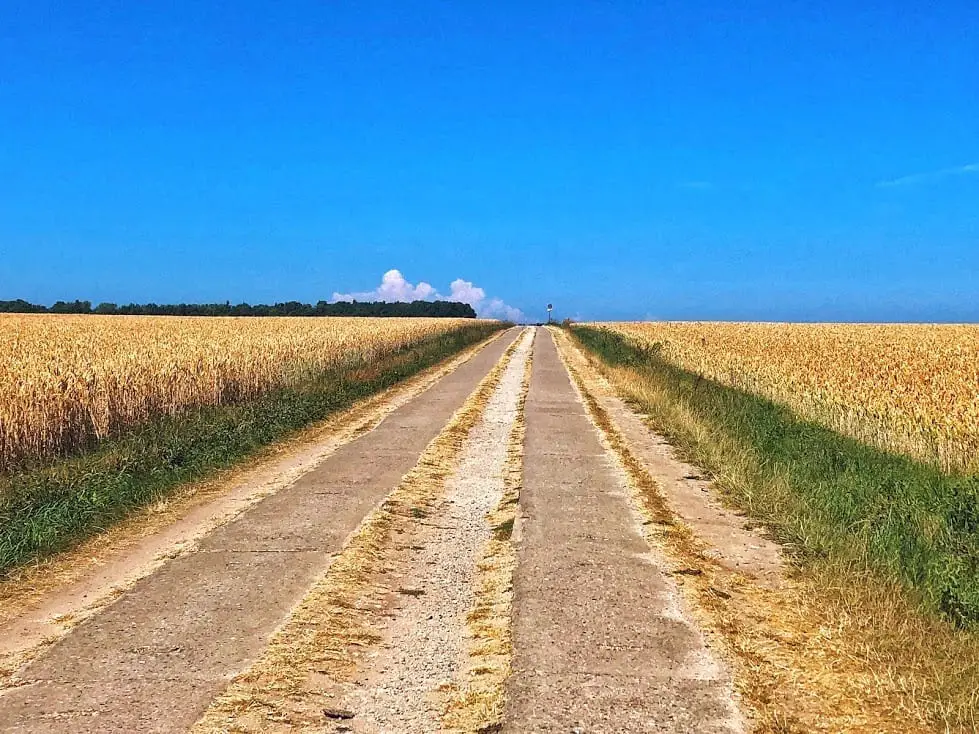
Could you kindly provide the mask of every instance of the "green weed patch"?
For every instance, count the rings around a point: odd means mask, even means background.
[[[300,385],[278,390],[239,404],[188,410],[176,416],[158,420],[101,442],[90,450],[45,466],[0,475],[0,573],[63,549],[106,528],[134,510],[165,497],[177,487],[233,465],[265,447],[352,405],[356,401],[389,387],[433,365],[488,336],[502,325],[477,322],[456,332],[427,339],[373,364],[360,364],[315,376]]]
[[[691,461],[712,472],[716,483],[751,517],[764,522],[801,564],[832,563],[866,569],[896,579],[925,605],[962,626],[979,622],[979,477],[947,473],[904,456],[880,450],[795,416],[790,410],[771,401],[709,380],[665,361],[655,348],[643,349],[602,328],[576,326],[570,329],[579,344],[596,354],[608,367],[628,369],[635,377],[635,388],[626,395]]]

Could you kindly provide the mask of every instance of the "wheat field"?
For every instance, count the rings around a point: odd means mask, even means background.
[[[790,407],[801,416],[880,447],[940,465],[945,470],[979,471],[979,325],[784,324],[772,323],[650,322],[592,324],[597,327],[610,329],[645,347],[657,346],[662,357],[679,366],[730,386],[759,394]]]
[[[99,439],[158,416],[172,415],[191,406],[219,405],[254,396],[274,388],[301,383],[304,379],[344,365],[368,364],[420,340],[473,325],[471,319],[383,318],[230,318],[118,316],[0,315],[0,470],[10,468],[25,460],[62,454],[94,439]]]

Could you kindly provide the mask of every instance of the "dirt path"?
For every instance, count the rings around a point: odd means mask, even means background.
[[[689,613],[667,554],[647,536],[650,522],[600,419],[591,417],[567,369],[580,376],[588,369],[583,356],[566,349],[566,368],[547,329],[511,330],[359,437],[337,448],[313,469],[200,538],[193,549],[168,561],[65,635],[20,672],[19,686],[0,692],[0,732],[132,732],[304,731],[417,734],[436,732],[698,732],[734,734],[745,730],[728,673]],[[698,535],[722,548],[719,559],[742,574],[775,580],[777,560],[731,515],[709,502],[694,469],[679,462],[606,387],[581,384],[618,422],[676,511]]]
[[[449,479],[443,499],[429,512],[430,522],[419,523],[419,531],[411,537],[410,555],[389,582],[396,585],[402,601],[383,632],[383,642],[338,705],[357,714],[350,722],[351,731],[369,734],[396,732],[403,734],[428,734],[442,729],[442,718],[453,692],[463,687],[469,661],[467,615],[474,603],[474,581],[481,550],[493,534],[487,517],[500,502],[504,491],[503,474],[507,458],[507,440],[517,416],[525,367],[530,355],[533,332],[528,330],[467,442],[453,476]]]
[[[539,331],[532,379],[526,406],[526,438],[517,567],[515,579],[513,676],[509,679],[505,731],[604,732],[737,732],[743,729],[728,676],[685,611],[674,581],[664,573],[666,565],[643,540],[641,518],[631,505],[624,475],[612,460],[571,383],[548,331]]]
[[[342,446],[376,427],[388,416],[435,385],[438,381],[473,357],[502,334],[462,351],[456,356],[361,401],[281,443],[277,443],[241,465],[187,486],[73,549],[19,570],[0,583],[0,690],[8,687],[14,673],[84,620],[116,600],[119,594],[175,557],[193,551],[199,541],[258,502],[297,481]]]
[[[701,470],[683,461],[667,440],[648,426],[642,417],[628,406],[596,368],[597,360],[582,353],[564,333],[558,333],[562,344],[560,351],[622,438],[647,475],[655,482],[657,492],[664,500],[670,513],[693,532],[693,537],[706,557],[732,573],[765,587],[777,587],[783,584],[785,571],[780,546],[766,535],[763,528],[745,521],[744,516],[725,506],[712,489],[711,482]]]
[[[263,500],[203,539],[193,552],[174,559],[141,581],[105,610],[78,626],[20,673],[20,685],[0,693],[0,730],[22,732],[186,731],[229,680],[265,648],[269,636],[331,560],[367,512],[393,489],[517,334],[513,333],[489,346],[421,396],[398,409],[373,430],[342,447],[292,485]]]
[[[399,647],[404,641],[384,631],[406,614],[406,603],[426,595],[421,588],[403,585],[417,567],[415,553],[426,551],[425,542],[438,541],[445,527],[446,494],[456,479],[462,480],[459,463],[466,459],[471,438],[485,428],[484,415],[499,416],[499,396],[509,396],[513,386],[512,362],[526,361],[529,333],[524,334],[480,383],[391,494],[366,517],[327,570],[316,581],[271,638],[265,652],[224,690],[194,727],[194,733],[245,732],[350,731],[354,725],[371,724],[369,703],[358,711],[341,707],[359,686],[369,686],[379,700],[385,695],[380,686],[369,683],[371,676],[388,672],[373,664],[384,640]],[[478,671],[480,693],[495,688],[500,697],[507,656],[494,655],[482,628],[471,642],[482,646],[470,659],[491,671]],[[483,571],[499,563],[499,542],[495,537],[486,546],[475,580],[446,553],[437,554],[422,572],[428,577],[438,572],[433,566],[444,564],[465,581],[486,581],[495,574]],[[512,510],[515,447],[522,422],[517,421],[509,438],[503,480],[506,495],[490,519],[497,524]],[[444,653],[423,644],[398,662],[406,672],[444,668]],[[495,639],[508,637],[509,609],[504,603],[483,619],[491,622]],[[465,529],[478,530],[479,519],[462,513],[456,547],[448,546],[445,551],[466,550]],[[399,704],[398,710],[429,718],[420,725],[429,732],[434,709]],[[477,583],[475,591],[480,604],[492,604],[496,597],[489,584]],[[478,464],[472,481],[455,496],[460,500],[482,484],[485,477]],[[447,644],[459,643],[463,624],[450,627]],[[400,723],[390,730],[382,721],[383,731],[401,731]],[[440,637],[440,629],[428,629],[431,636]],[[467,697],[475,686],[458,691]],[[462,727],[462,731],[475,731],[477,727]]]

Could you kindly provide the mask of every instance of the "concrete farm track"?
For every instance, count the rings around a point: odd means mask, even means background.
[[[726,664],[678,591],[670,559],[645,536],[646,521],[604,430],[596,424],[548,329],[510,330],[365,432],[341,446],[307,473],[209,532],[194,548],[165,562],[31,659],[15,675],[15,685],[0,691],[0,732],[185,732],[201,721],[208,731],[434,732],[438,731],[577,732],[739,732],[746,726]],[[382,512],[399,504],[412,510],[391,514],[373,541],[362,594],[343,597],[367,632],[352,639],[344,658],[355,671],[320,666],[299,676],[318,691],[294,722],[272,714],[274,701],[252,706],[247,682],[260,679],[268,652],[289,625],[316,625],[316,599],[329,597],[330,568],[356,551],[356,540]],[[685,468],[658,454],[654,469],[678,493]],[[439,448],[438,438],[457,425],[464,409],[470,421],[460,445]],[[522,466],[519,496],[507,496],[508,460]],[[689,510],[711,527],[725,520],[703,503]],[[508,457],[507,439],[517,427],[526,429],[519,455]],[[738,563],[738,547],[752,547],[752,563],[759,552],[749,537],[724,551]],[[412,495],[411,478],[421,471],[430,480]],[[626,431],[639,444],[644,438],[637,422]],[[777,574],[777,549],[763,570]],[[518,519],[505,521],[508,502]]]
[[[176,559],[139,583],[112,606],[80,626],[20,674],[25,683],[0,695],[0,731],[179,731],[188,729],[227,681],[261,651],[272,632],[371,507],[379,502],[417,461],[419,455],[503,351],[512,337],[496,342],[366,434],[343,447],[292,486],[255,505],[236,520],[212,533],[194,552]]]

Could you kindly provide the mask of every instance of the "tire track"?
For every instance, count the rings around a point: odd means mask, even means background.
[[[364,516],[394,488],[498,358],[515,334],[494,342],[439,381],[435,388],[391,413],[376,427],[337,449],[298,481],[261,500],[199,541],[193,550],[170,560],[52,645],[18,674],[18,687],[0,692],[0,730],[25,732],[186,731],[235,675],[249,666],[268,644],[269,637],[336,554]]]
[[[467,617],[469,645],[469,657],[464,680],[456,676],[443,719],[444,728],[449,731],[470,732],[489,732],[503,723],[506,681],[510,674],[513,650],[512,620],[513,604],[513,577],[517,561],[515,544],[518,534],[519,496],[523,474],[524,445],[526,434],[525,407],[532,371],[533,353],[525,365],[517,413],[510,432],[506,463],[502,475],[504,490],[500,502],[487,519],[494,535],[484,546],[474,582],[474,600]]]
[[[453,672],[443,664],[450,657],[462,664],[466,612],[473,595],[464,582],[473,571],[481,541],[468,538],[489,512],[503,493],[485,489],[485,474],[472,475],[464,468],[486,457],[472,458],[472,440],[483,432],[493,433],[488,447],[502,454],[496,469],[504,467],[511,413],[519,397],[519,384],[533,333],[526,330],[423,454],[421,460],[380,507],[366,518],[338,557],[277,632],[263,656],[215,701],[193,731],[437,731],[441,706],[416,693],[430,690]],[[454,630],[447,634],[434,613],[445,615],[451,600],[437,595],[460,591],[458,620],[441,617]],[[442,541],[446,536],[473,547],[469,567]],[[452,576],[423,589],[416,585],[418,570],[427,578],[441,571]],[[443,553],[424,555],[428,541],[442,547]],[[446,653],[447,646],[459,647],[456,657]],[[411,678],[412,692],[400,689]],[[407,627],[397,627],[405,619],[411,620]],[[431,611],[417,613],[426,604]],[[395,702],[410,699],[406,707]]]
[[[468,619],[476,600],[475,593],[483,548],[493,538],[493,529],[487,520],[504,498],[510,434],[519,414],[525,370],[530,355],[533,332],[526,333],[459,457],[457,469],[446,483],[445,495],[432,510],[431,517],[437,524],[419,532],[412,542],[420,548],[398,574],[399,589],[405,597],[404,606],[383,632],[384,641],[364,677],[343,699],[343,706],[357,713],[350,729],[365,734],[391,733],[424,734],[440,730],[443,713],[458,697],[472,667],[468,639],[473,631]]]
[[[660,731],[736,734],[745,730],[727,672],[688,613],[665,560],[644,538],[644,519],[633,502],[628,477],[601,430],[592,420],[547,330],[540,330],[526,412],[527,423],[518,564],[514,578],[514,670],[507,683],[506,714],[502,732],[637,732]]]
[[[358,403],[286,441],[270,447],[255,459],[211,479],[189,485],[76,548],[20,570],[0,584],[0,690],[13,685],[16,672],[84,620],[101,611],[133,585],[174,558],[192,551],[207,534],[230,522],[258,502],[295,483],[341,447],[376,428],[387,416],[416,398],[503,335],[498,333],[453,357]]]

